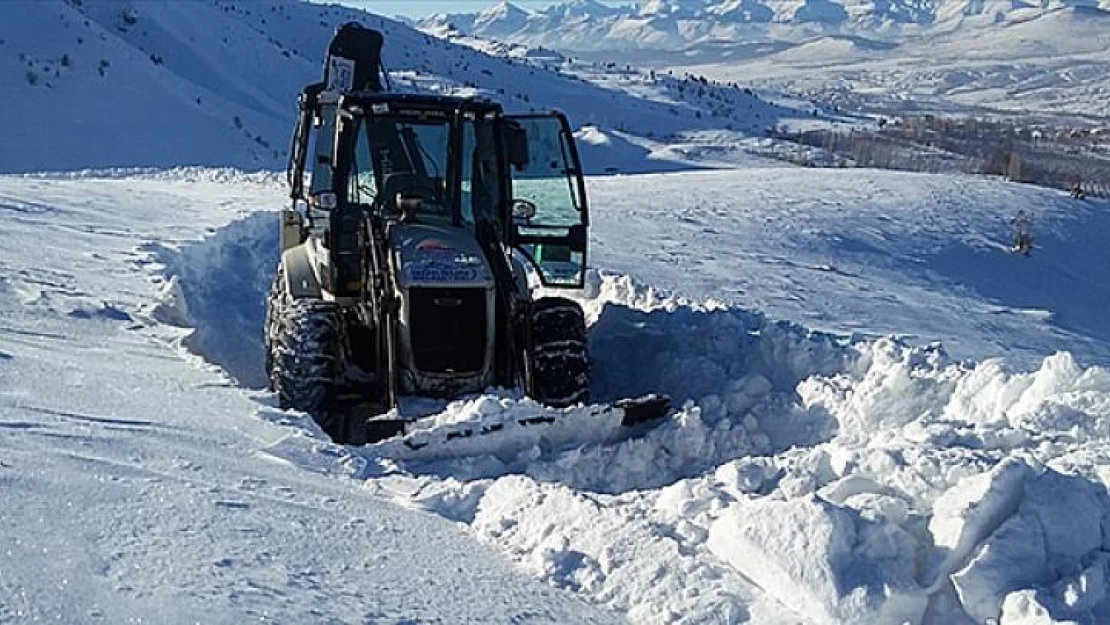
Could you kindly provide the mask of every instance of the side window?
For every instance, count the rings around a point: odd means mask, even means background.
[[[374,165],[371,153],[367,129],[366,125],[361,125],[357,133],[357,140],[355,146],[355,153],[349,180],[348,201],[352,203],[368,205],[372,203],[377,194],[377,184],[375,176]]]
[[[561,124],[557,118],[550,117],[520,118],[520,124],[526,133],[528,141],[528,163],[513,172],[514,199],[523,199],[535,204],[537,211],[533,221],[544,226],[559,226],[568,227],[582,223],[582,212],[579,203],[577,184],[577,171],[573,171],[566,138]]]
[[[563,118],[555,115],[511,117],[523,131],[527,149],[527,158],[513,166],[512,173],[515,238],[518,248],[526,254],[538,271],[543,284],[549,287],[580,288],[584,283],[587,244],[585,226],[588,220],[579,162]]]

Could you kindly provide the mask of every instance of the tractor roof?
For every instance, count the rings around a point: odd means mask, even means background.
[[[465,97],[438,95],[385,93],[366,91],[345,93],[342,100],[344,107],[360,107],[372,110],[376,113],[380,112],[378,107],[385,106],[389,111],[402,114],[407,112],[414,113],[435,111],[452,112],[459,110],[472,111],[477,114],[495,113],[503,111],[501,105],[491,101]]]

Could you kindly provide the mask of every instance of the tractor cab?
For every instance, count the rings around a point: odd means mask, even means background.
[[[360,93],[321,93],[313,98],[307,91],[303,99],[315,98],[314,133],[316,140],[311,152],[311,183],[299,196],[308,204],[309,222],[319,229],[325,245],[339,256],[358,249],[355,223],[367,215],[384,221],[466,229],[518,250],[532,266],[544,286],[580,288],[584,279],[588,209],[582,172],[569,123],[561,113],[506,115],[496,103],[466,98],[406,94]],[[333,279],[341,294],[353,294],[358,271],[356,253],[346,262],[335,265]]]

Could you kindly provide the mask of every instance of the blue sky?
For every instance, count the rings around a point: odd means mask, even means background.
[[[433,13],[457,13],[478,11],[495,3],[498,0],[337,0],[341,3],[368,9],[376,13],[387,15],[423,16]],[[554,0],[510,0],[514,4],[526,8],[542,8],[557,2]],[[622,2],[606,2],[606,4],[628,4],[629,0]]]

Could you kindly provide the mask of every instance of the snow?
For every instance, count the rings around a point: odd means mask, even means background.
[[[479,545],[454,523],[371,497],[349,478],[358,460],[327,441],[306,417],[278,412],[267,395],[239,388],[226,374],[185,350],[189,330],[155,319],[168,268],[157,262],[163,246],[188,251],[208,233],[232,257],[237,239],[221,230],[240,217],[261,213],[271,224],[282,193],[276,177],[198,170],[139,175],[5,177],[0,185],[7,232],[0,245],[0,514],[0,621],[236,623],[252,620],[291,622],[618,622],[616,617],[510,570],[491,547]],[[179,276],[177,293],[236,288],[236,273]],[[241,268],[272,266],[272,247],[265,262],[239,258]],[[179,315],[203,314],[204,306],[195,306],[175,309]],[[262,232],[252,243],[274,243]]]
[[[806,623],[1017,624],[1110,622],[1110,453],[1110,324],[1106,318],[1110,205],[1024,185],[967,176],[780,167],[734,153],[761,114],[787,117],[795,110],[732,93],[754,116],[697,117],[701,101],[678,98],[675,82],[594,68],[590,84],[542,67],[546,56],[522,64],[430,39],[391,23],[390,65],[405,88],[527,91],[536,106],[570,107],[592,174],[588,182],[593,208],[591,270],[579,299],[589,319],[594,398],[602,402],[654,392],[670,394],[675,409],[656,425],[617,429],[614,413],[588,405],[553,411],[503,389],[447,402],[414,400],[402,409],[427,415],[410,440],[500,422],[503,436],[468,438],[461,457],[415,453],[395,440],[363,448],[333,445],[307,415],[279,410],[262,374],[261,307],[277,260],[277,209],[286,203],[283,176],[210,166],[271,167],[275,156],[234,128],[234,114],[253,137],[286,130],[290,91],[316,72],[319,43],[348,9],[295,5],[273,15],[221,2],[137,4],[138,25],[118,30],[124,4],[87,1],[81,10],[72,3],[2,4],[0,72],[19,79],[25,65],[8,46],[34,50],[34,64],[66,52],[46,22],[91,29],[84,44],[112,57],[108,79],[82,58],[50,96],[16,79],[18,97],[2,103],[10,119],[30,119],[37,109],[59,120],[49,127],[17,124],[0,162],[3,171],[67,170],[114,165],[155,167],[0,176],[0,466],[0,622],[295,622]],[[1029,258],[1009,254],[1009,220],[1020,210],[1036,214],[1035,247]],[[208,72],[225,35],[253,53]],[[76,102],[91,102],[104,121],[65,118]],[[531,415],[558,419],[550,431],[513,426]],[[183,113],[199,87],[212,108]],[[151,122],[159,111],[181,116],[175,130]],[[252,72],[286,67],[268,82]],[[563,11],[598,11],[587,1]]]
[[[581,296],[592,326],[596,397],[603,400],[654,391],[672,394],[676,411],[658,426],[618,432],[583,409],[570,409],[566,440],[502,439],[466,451],[478,456],[431,459],[332,445],[306,416],[279,412],[259,386],[261,297],[273,268],[280,177],[196,169],[2,177],[0,191],[11,222],[2,259],[4,472],[22,504],[10,509],[5,584],[28,598],[3,609],[46,617],[73,609],[51,590],[64,579],[80,602],[112,618],[139,615],[183,621],[216,614],[230,622],[265,609],[288,618],[362,618],[315,597],[344,591],[387,617],[435,618],[459,607],[430,588],[475,596],[473,620],[509,618],[503,593],[516,592],[546,621],[601,621],[566,592],[639,623],[700,622],[708,615],[759,622],[959,622],[968,618],[1096,620],[1105,616],[1106,496],[1110,373],[1063,352],[1034,359],[1040,349],[1098,348],[1105,335],[1044,331],[1055,319],[1014,315],[992,339],[1007,348],[989,360],[958,360],[931,341],[952,338],[971,357],[994,355],[991,341],[963,341],[985,331],[959,325],[944,307],[872,309],[871,325],[912,323],[948,331],[902,339],[847,330],[858,316],[825,311],[829,333],[774,319],[796,313],[787,291],[844,307],[878,284],[906,301],[953,292],[947,279],[911,285],[905,277],[938,241],[975,247],[994,221],[964,210],[959,229],[937,220],[951,190],[987,184],[1010,207],[1056,202],[1048,192],[956,177],[840,171],[834,184],[812,170],[779,170],[593,178],[598,270]],[[534,414],[540,408],[509,395],[488,395],[432,407],[431,426]],[[998,254],[999,279],[1013,279],[1010,262],[1036,273],[1100,251],[1076,245],[1065,254],[1047,243],[1027,260]],[[821,247],[849,232],[869,232],[866,262],[830,258],[838,272],[805,268]],[[1104,226],[1105,211],[1061,206],[1042,236],[1064,240]],[[651,248],[693,253],[678,260],[734,269],[679,282]],[[31,534],[22,531],[59,501],[80,511]],[[785,205],[816,215],[791,233],[775,227]],[[358,541],[390,546],[384,560],[352,559]],[[998,306],[967,290],[958,294],[964,314]],[[820,218],[832,183],[847,206]],[[499,579],[495,595],[469,572],[482,566]],[[64,248],[33,245],[44,236],[65,236]],[[1052,302],[1061,311],[1084,309],[1081,298]],[[45,574],[40,548],[61,550]],[[657,245],[664,210],[671,215],[665,246]],[[632,189],[649,190],[653,204],[634,204]],[[401,554],[426,568],[398,571]],[[371,588],[428,588],[392,596]]]
[[[863,519],[856,511],[811,496],[785,501],[768,500],[740,501],[721,514],[710,528],[707,546],[711,553],[729,564],[782,604],[796,606],[796,611],[814,622],[861,623],[918,622],[925,608],[926,595],[914,581],[913,540],[894,524],[884,520],[877,523]]]

